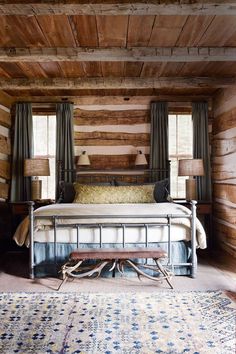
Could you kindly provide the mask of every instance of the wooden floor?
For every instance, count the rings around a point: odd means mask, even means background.
[[[223,289],[236,292],[236,260],[231,256],[224,253],[215,253],[210,256],[206,253],[202,252],[199,258],[198,274],[196,280],[185,276],[179,276],[173,277],[172,282],[176,291],[211,290]],[[55,291],[60,284],[60,280],[56,278],[44,278],[32,280],[28,278],[28,257],[27,253],[16,252],[12,252],[2,256],[0,267],[0,291],[5,292],[11,291],[42,292]],[[164,281],[162,284],[145,279],[140,281],[135,277],[87,279],[69,281],[61,287],[60,292],[74,291],[91,292],[147,291],[147,292],[169,290],[168,284]]]

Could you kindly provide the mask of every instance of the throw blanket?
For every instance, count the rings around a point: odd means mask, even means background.
[[[187,208],[181,205],[173,203],[156,203],[134,204],[81,204],[74,203],[70,204],[55,204],[39,208],[33,214],[38,217],[57,215],[56,216],[62,217],[57,219],[57,223],[69,225],[75,223],[81,224],[112,223],[146,223],[150,224],[159,222],[163,223],[167,222],[165,215],[179,216],[184,215],[188,215],[192,212]],[[29,218],[27,217],[19,226],[13,238],[19,246],[25,245],[29,248]],[[203,227],[197,218],[196,226],[197,230],[197,246],[203,249],[206,248],[206,236]],[[36,233],[39,230],[45,230],[52,226],[52,219],[35,218],[34,229]],[[172,219],[172,224],[181,225],[190,229],[191,227],[190,219],[180,217]],[[79,218],[69,219],[70,216],[77,217]],[[190,231],[187,241],[191,239]],[[65,220],[64,216],[68,217]],[[109,218],[110,215],[114,218]]]

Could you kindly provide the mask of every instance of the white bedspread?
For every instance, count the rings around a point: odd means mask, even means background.
[[[169,203],[122,204],[79,204],[75,203],[69,204],[54,204],[37,209],[34,213],[35,216],[60,216],[57,220],[58,224],[69,224],[74,223],[85,224],[114,223],[120,223],[124,222],[129,223],[146,223],[150,224],[159,222],[166,223],[165,215],[170,215],[174,216],[181,215],[187,215],[191,213],[189,209],[181,205],[167,202]],[[29,246],[29,220],[27,217],[19,226],[14,236],[14,239],[18,245],[25,245]],[[172,241],[182,239],[187,240],[191,240],[190,225],[190,219],[181,217],[172,219],[172,224],[178,226],[182,225],[182,227],[185,231],[181,238],[176,232],[177,239],[175,237],[175,233],[171,232]],[[43,234],[36,231],[44,230],[48,230],[52,224],[51,219],[35,219],[35,241],[40,242],[46,242],[49,240],[43,239]],[[197,227],[197,246],[201,248],[206,248],[206,236],[203,227],[197,218],[196,229]],[[78,218],[72,219],[59,218],[64,215],[69,216],[78,216]],[[69,242],[68,237],[66,236],[59,242]],[[110,219],[105,216],[114,216],[115,218]],[[90,218],[86,220],[86,216],[90,216]],[[40,233],[40,238],[36,235]],[[153,216],[147,218],[144,216]],[[162,218],[158,217],[156,216],[163,216]],[[64,229],[63,233],[66,235]]]

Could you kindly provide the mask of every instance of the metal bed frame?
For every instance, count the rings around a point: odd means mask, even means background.
[[[126,229],[133,226],[144,227],[145,229],[145,245],[148,246],[148,231],[151,226],[168,227],[168,261],[167,266],[172,269],[177,266],[190,266],[190,277],[195,278],[197,274],[196,238],[196,201],[193,200],[189,202],[191,206],[191,213],[188,215],[157,214],[159,215],[139,215],[139,217],[144,218],[155,219],[160,218],[165,219],[165,222],[141,223],[134,224],[125,222],[126,218],[137,218],[137,215],[110,215],[105,217],[112,220],[119,218],[125,219],[123,223],[99,223],[99,218],[100,219],[104,217],[100,215],[78,216],[65,215],[61,216],[56,215],[48,216],[35,216],[33,210],[34,202],[28,202],[29,209],[30,233],[30,277],[32,280],[35,276],[34,247],[34,223],[36,219],[48,219],[52,220],[54,235],[54,261],[57,265],[57,232],[58,228],[69,227],[75,228],[77,231],[77,247],[78,249],[80,244],[79,235],[80,228],[86,227],[99,228],[100,244],[99,243],[101,249],[103,245],[102,230],[107,227],[115,227],[122,228],[123,232],[123,240],[122,245],[124,248],[126,243],[125,234]],[[177,218],[186,218],[190,219],[191,227],[191,261],[188,263],[172,263],[171,246],[171,228],[172,220]],[[75,219],[75,223],[69,224],[58,224],[58,218],[69,219]],[[88,224],[81,223],[77,220],[82,219],[88,219]],[[97,223],[89,223],[89,219],[94,219],[95,217],[98,221]]]
[[[125,219],[130,218],[137,218],[137,215],[113,215],[105,216],[106,218],[112,221],[108,223],[99,223],[99,219],[103,219],[105,215],[79,216],[64,215],[42,216],[38,216],[34,215],[33,208],[34,202],[28,202],[29,210],[30,232],[30,278],[34,278],[35,274],[34,249],[34,223],[36,219],[51,219],[54,232],[54,261],[57,265],[57,232],[58,228],[69,227],[75,228],[77,233],[77,247],[78,249],[80,244],[79,233],[80,229],[84,227],[98,228],[100,240],[99,243],[101,249],[103,245],[103,239],[102,230],[107,227],[115,227],[123,229],[123,237],[122,246],[125,247],[126,241],[125,235],[126,229],[133,226],[144,227],[145,229],[145,246],[148,246],[148,231],[151,226],[168,227],[168,262],[167,266],[172,269],[177,266],[189,266],[191,270],[190,275],[192,278],[196,278],[197,270],[196,241],[196,207],[197,201],[189,201],[191,208],[191,213],[188,215],[173,215],[169,214],[149,215],[138,215],[142,218],[156,219],[161,218],[165,220],[165,222],[141,223],[136,224],[125,222]],[[118,179],[122,181],[131,176],[136,183],[138,183],[140,179],[146,178],[146,182],[151,182],[166,178],[170,181],[170,160],[167,164],[167,169],[117,170],[105,170],[101,171],[91,170],[84,170],[81,174],[73,169],[67,169],[63,170],[61,161],[57,161],[57,175],[59,179],[59,182],[64,181],[66,175],[72,177],[79,182],[82,177],[84,182],[85,177],[90,183],[93,181],[97,182],[102,180],[106,182]],[[173,264],[171,252],[171,228],[172,220],[176,218],[186,218],[190,219],[191,227],[191,261],[188,263],[181,263]],[[68,225],[58,224],[58,218],[69,219],[75,219],[75,223]],[[124,222],[115,223],[115,218],[124,219]],[[88,223],[84,224],[79,222],[79,219],[87,219]],[[89,220],[96,218],[98,222],[90,224]],[[62,191],[60,190],[60,200]]]

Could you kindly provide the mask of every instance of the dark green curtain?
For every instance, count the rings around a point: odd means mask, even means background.
[[[201,200],[211,201],[212,197],[211,180],[211,172],[210,155],[209,146],[208,123],[208,102],[193,102],[192,105],[193,132],[193,157],[199,159],[199,158],[203,159],[205,175],[200,177],[200,176],[196,177],[197,185],[198,199]]]
[[[13,154],[12,157],[12,177],[11,184],[10,201],[25,201],[31,199],[31,177],[24,177],[24,159],[33,157],[33,131],[32,112],[32,108],[31,103],[17,103],[16,108],[14,130]]]
[[[74,145],[73,122],[73,103],[58,103],[56,106],[57,131],[56,134],[56,161],[61,163],[62,170],[72,170],[70,171],[65,171],[64,176],[64,182],[74,182]],[[57,172],[56,179],[56,198],[59,199],[59,177]]]
[[[151,131],[150,154],[150,169],[160,169],[168,171],[169,165],[168,161],[169,157],[168,144],[168,102],[151,102]],[[158,180],[163,179],[169,177],[168,172],[158,172],[154,175],[156,175]]]

